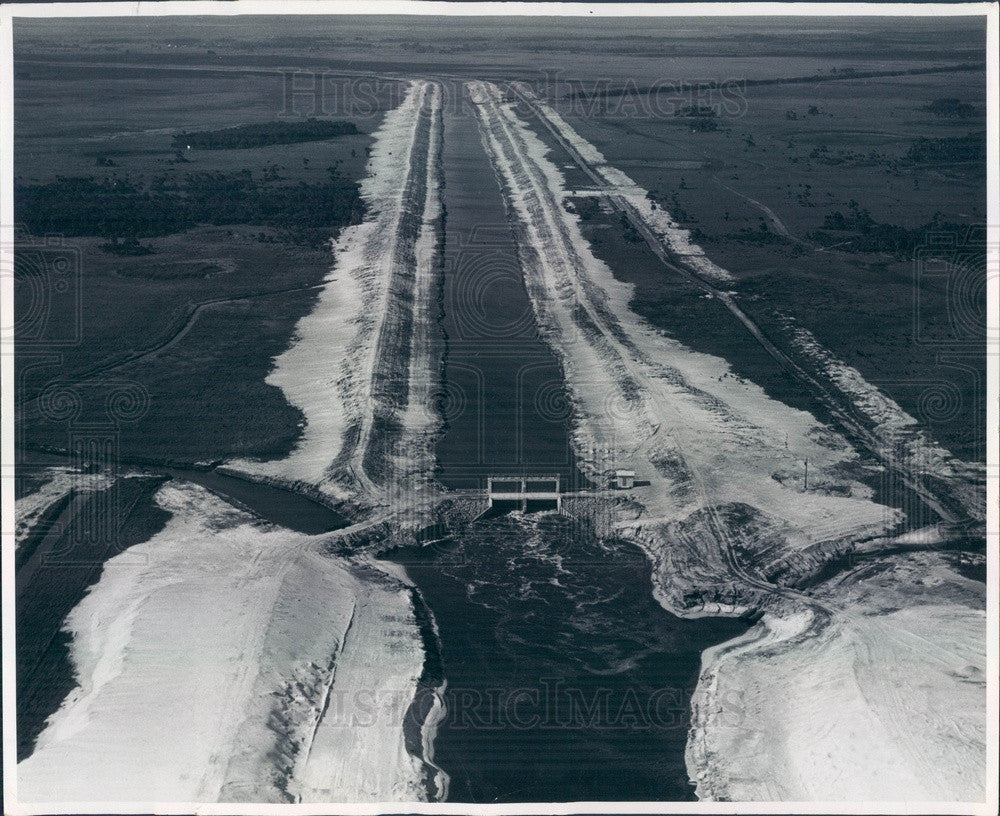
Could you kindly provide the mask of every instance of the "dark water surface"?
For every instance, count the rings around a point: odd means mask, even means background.
[[[653,599],[649,565],[640,550],[625,541],[602,541],[569,516],[547,513],[505,516],[478,521],[447,549],[432,550],[425,561],[400,557],[435,615],[440,635],[448,712],[435,740],[435,762],[451,775],[450,801],[489,802],[589,800],[690,800],[694,798],[683,759],[690,719],[690,701],[704,648],[742,634],[748,626],[741,621],[722,619],[682,620],[666,612]]]
[[[484,151],[471,104],[445,112],[443,150],[445,221],[445,237],[441,327],[446,340],[443,411],[447,425],[437,448],[440,481],[450,487],[478,487],[488,474],[561,474],[565,480],[578,478],[568,435],[570,413],[559,361],[538,333],[518,259],[516,242],[509,224],[499,182]]]
[[[694,796],[683,764],[692,695],[703,649],[744,632],[746,624],[730,620],[683,621],[669,614],[653,600],[649,565],[641,552],[626,542],[600,540],[584,522],[562,514],[517,514],[480,519],[451,541],[392,556],[405,565],[438,624],[448,712],[435,740],[435,762],[451,776],[450,801],[483,802],[586,800],[690,800]],[[475,487],[489,473],[559,474],[579,483],[569,439],[569,414],[560,364],[536,331],[499,185],[480,140],[473,112],[468,108],[444,115],[444,156],[446,220],[442,328],[446,336],[446,431],[437,448],[440,480],[450,487]]]
[[[191,481],[212,491],[230,503],[249,510],[267,521],[307,535],[315,535],[339,529],[349,524],[348,520],[330,508],[302,494],[279,487],[233,476],[216,470],[202,471],[165,468],[161,469],[153,468],[154,471],[162,471],[177,479]]]

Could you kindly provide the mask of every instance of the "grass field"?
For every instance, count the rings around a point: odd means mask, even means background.
[[[19,396],[25,408],[22,441],[63,448],[71,426],[65,415],[47,413],[36,398],[46,389],[69,387],[81,405],[75,423],[108,423],[107,393],[123,384],[142,393],[145,407],[120,422],[122,454],[185,461],[244,456],[281,456],[296,442],[302,418],[277,389],[264,383],[273,358],[287,347],[297,320],[311,309],[318,286],[333,265],[327,240],[363,214],[356,186],[364,171],[371,131],[381,119],[378,109],[328,120],[350,124],[331,137],[293,143],[217,149],[177,149],[175,135],[249,125],[252,133],[288,130],[308,117],[284,115],[282,75],[205,75],[129,72],[103,66],[82,71],[55,61],[20,70],[16,82],[16,171],[18,222],[32,232],[21,258],[36,282],[18,289],[19,313],[33,316],[39,287],[45,291],[42,313],[19,345],[22,373]],[[72,264],[70,296],[54,296],[44,234],[59,233]],[[375,105],[393,105],[394,85],[385,85]],[[77,341],[50,354],[54,341],[73,333]],[[141,63],[149,54],[131,50],[130,56]],[[17,54],[29,60],[34,52],[24,47]]]
[[[323,184],[333,171],[349,184],[362,177],[370,134],[384,109],[398,102],[401,77],[427,75],[443,78],[447,105],[457,103],[461,81],[477,77],[537,80],[576,129],[692,230],[713,260],[734,274],[742,305],[781,344],[791,319],[900,403],[960,457],[982,459],[984,280],[980,252],[964,228],[983,224],[986,208],[982,161],[936,156],[928,145],[955,145],[984,131],[985,77],[978,70],[853,79],[850,72],[924,71],[980,61],[985,33],[978,19],[853,21],[817,18],[804,27],[775,20],[536,20],[529,26],[494,20],[383,19],[376,32],[360,17],[273,22],[266,37],[249,20],[189,19],[162,23],[157,37],[124,21],[21,22],[17,34],[15,172],[19,186],[46,185],[62,177],[182,186],[189,174],[250,175],[267,187]],[[79,329],[81,343],[56,348],[57,360],[27,356],[48,346],[22,342],[22,396],[29,401],[50,386],[121,362],[101,375],[136,382],[149,393],[149,410],[123,430],[127,450],[161,456],[281,455],[295,440],[301,416],[262,380],[331,263],[328,252],[272,222],[210,225],[114,246],[106,234],[67,239],[79,260],[81,308],[53,298],[52,319]],[[649,319],[693,346],[727,356],[748,377],[770,381],[741,337],[683,286],[646,271],[634,248],[603,231],[594,239],[600,254],[625,258],[643,287],[636,306]],[[634,96],[592,108],[570,95],[581,90],[673,84],[749,81],[707,130],[689,116],[651,115]],[[303,121],[316,114],[356,125],[360,133],[326,140],[226,150],[177,150],[176,134]],[[945,271],[920,261],[921,230],[936,218],[957,248],[958,265]],[[851,230],[827,230],[832,218],[865,212],[879,233],[905,237],[889,248]],[[43,422],[28,404],[27,439],[56,445],[66,435],[66,421]],[[156,349],[184,328],[184,335],[159,353],[128,363],[135,349]],[[764,85],[762,81],[811,76],[820,81]],[[566,169],[569,185],[587,186],[582,174]],[[673,108],[700,101],[684,91]]]
[[[686,116],[634,117],[617,110],[583,117],[575,100],[558,100],[572,125],[692,231],[711,259],[734,275],[741,304],[779,345],[787,342],[790,318],[893,398],[959,457],[983,460],[985,301],[985,162],[979,159],[925,160],[921,145],[960,143],[985,133],[984,73],[967,72],[747,87],[745,110],[736,117],[718,116],[716,131],[696,130]],[[727,316],[676,281],[651,277],[635,247],[620,241],[597,219],[588,226],[595,248],[629,279],[643,279],[634,304],[645,317],[692,346],[724,356],[749,378],[773,385],[748,349],[735,349],[743,334],[730,328]],[[873,232],[893,238],[877,240],[851,228],[851,213],[868,211]],[[927,109],[940,99],[957,99],[964,116],[936,115]],[[938,58],[961,61],[963,49],[945,37]],[[847,218],[848,229],[827,229],[838,212]],[[888,48],[880,65],[889,69],[898,63]],[[788,75],[783,65],[773,65],[774,76]],[[947,249],[930,251],[927,245],[943,241]]]

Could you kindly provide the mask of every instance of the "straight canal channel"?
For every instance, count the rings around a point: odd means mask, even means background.
[[[599,537],[583,520],[551,512],[501,515],[480,519],[439,546],[396,552],[435,617],[439,633],[448,711],[435,740],[435,762],[451,776],[449,801],[482,802],[593,800],[692,800],[684,759],[692,694],[704,649],[744,632],[746,623],[724,619],[682,620],[664,611],[653,598],[649,563],[630,542]],[[441,326],[445,342],[443,410],[447,425],[437,448],[439,481],[452,488],[482,487],[487,474],[559,474],[569,487],[583,486],[570,445],[570,413],[559,361],[538,333],[524,283],[502,190],[482,144],[474,109],[467,98],[445,110],[443,160],[446,211]]]
[[[442,651],[431,660],[447,681],[447,712],[435,739],[435,761],[451,778],[449,801],[480,802],[595,800],[692,800],[684,759],[692,695],[703,649],[741,634],[747,624],[727,619],[682,620],[664,611],[653,599],[649,563],[630,542],[599,536],[582,518],[550,512],[486,516],[437,546],[396,551],[392,559],[404,564],[436,622]],[[449,488],[482,488],[487,475],[560,475],[566,490],[589,486],[577,471],[570,441],[570,412],[558,359],[537,332],[501,187],[481,143],[474,109],[468,100],[445,108],[443,150],[445,226],[440,324],[444,349],[444,432],[437,446],[438,479]],[[67,638],[58,636],[61,621],[99,575],[104,560],[116,552],[101,549],[83,569],[50,570],[18,595],[20,758],[29,754],[45,720],[73,685]],[[152,473],[195,481],[271,521],[311,535],[338,528],[347,522],[326,508],[297,495],[220,474],[153,468]],[[151,479],[128,514],[136,518],[119,547],[154,535],[166,521],[152,499],[158,479]],[[43,532],[27,549],[48,545]]]

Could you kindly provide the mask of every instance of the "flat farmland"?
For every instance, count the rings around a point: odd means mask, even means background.
[[[581,106],[595,100],[556,99],[565,118],[686,228],[714,262],[733,274],[741,305],[778,345],[788,345],[794,328],[803,328],[899,403],[959,457],[983,460],[981,343],[985,336],[985,248],[980,227],[986,222],[985,159],[960,152],[969,144],[984,151],[985,112],[984,75],[970,71],[746,87],[745,106],[737,115],[714,117],[714,129],[701,130],[691,116],[627,115],[626,99],[602,101],[623,107],[587,113]],[[642,263],[643,248],[611,235],[619,226],[590,208],[589,234],[603,257],[632,258],[623,273],[627,279],[644,278],[635,303],[645,317],[691,346],[725,356],[739,371],[767,386],[752,354],[731,353],[738,340],[691,303],[701,296]],[[928,245],[943,241],[954,253],[931,252],[948,258],[949,272],[927,259]],[[930,112],[937,100],[951,100],[962,116]],[[929,161],[918,158],[928,145],[954,154]],[[896,64],[885,61],[880,70],[893,70]]]
[[[21,259],[44,267],[46,235],[70,251],[73,267],[72,296],[46,300],[46,326],[18,348],[23,355],[24,442],[65,447],[67,418],[39,408],[38,396],[47,389],[71,389],[81,407],[76,422],[107,422],[104,384],[123,384],[142,393],[145,406],[120,426],[123,454],[183,461],[283,454],[295,443],[303,417],[276,388],[265,383],[273,357],[286,349],[297,320],[312,309],[318,287],[333,266],[328,240],[364,213],[357,182],[363,176],[371,132],[381,120],[381,105],[395,105],[396,84],[384,84],[347,115],[321,119],[352,124],[357,132],[320,140],[233,149],[188,149],[178,134],[303,121],[312,113],[299,98],[292,114],[284,106],[284,80],[280,71],[208,73],[133,70],[99,65],[82,68],[24,50],[16,81],[16,220],[24,230]],[[80,341],[51,358],[29,354],[72,327]],[[31,314],[31,286],[18,291],[22,313]],[[130,59],[141,66],[147,54],[128,48]]]

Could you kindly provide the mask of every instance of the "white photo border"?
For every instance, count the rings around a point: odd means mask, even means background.
[[[906,801],[900,802],[596,802],[488,804],[393,802],[369,803],[267,804],[180,802],[62,802],[25,804],[17,802],[15,709],[16,705],[14,622],[14,341],[5,335],[0,340],[0,478],[2,482],[2,668],[4,813],[14,816],[33,814],[133,814],[137,813],[272,816],[336,813],[351,816],[367,814],[471,814],[475,816],[512,816],[582,814],[970,814],[989,816],[998,812],[998,721],[1000,717],[997,544],[1000,539],[1000,407],[997,387],[1000,374],[1000,337],[987,336],[987,369],[987,797],[983,803]],[[997,269],[1000,240],[1000,185],[998,181],[998,147],[1000,143],[998,65],[1000,34],[997,3],[659,3],[439,2],[428,0],[168,0],[161,2],[24,3],[0,5],[0,267],[12,268],[13,225],[13,20],[18,19],[64,19],[94,17],[133,17],[281,15],[389,16],[394,15],[565,17],[982,17],[986,20],[987,103],[987,207],[988,269]],[[0,278],[0,328],[14,327],[12,275]],[[987,324],[993,332],[1000,323],[1000,279],[994,274],[987,282]]]

